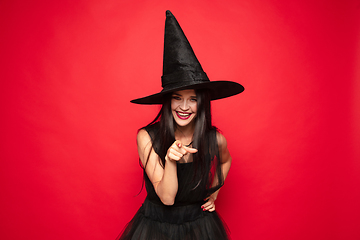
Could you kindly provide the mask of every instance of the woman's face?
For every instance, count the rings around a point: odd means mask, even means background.
[[[186,126],[190,124],[196,116],[197,110],[197,101],[196,94],[195,90],[191,89],[189,89],[185,90],[177,91],[172,94],[171,103],[171,108],[173,116],[178,126]]]

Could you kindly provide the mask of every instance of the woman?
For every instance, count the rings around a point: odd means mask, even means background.
[[[172,240],[182,240],[229,239],[226,229],[215,210],[215,202],[220,188],[223,184],[231,165],[231,157],[228,150],[225,137],[212,126],[211,117],[210,101],[231,96],[241,92],[245,89],[238,83],[227,81],[210,81],[198,61],[189,43],[175,18],[168,10],[166,14],[162,87],[162,92],[130,101],[140,104],[162,104],[162,108],[156,118],[148,125],[138,132],[137,139],[139,157],[143,168],[147,197],[142,206],[128,225],[117,239]]]

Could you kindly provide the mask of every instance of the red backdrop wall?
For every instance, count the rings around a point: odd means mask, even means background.
[[[162,56],[165,10],[170,9],[178,19],[204,68],[212,80],[230,80],[242,83],[245,87],[245,92],[235,97],[213,102],[214,124],[221,129],[228,141],[233,160],[232,168],[217,201],[217,209],[230,228],[233,239],[355,239],[360,239],[360,150],[360,97],[360,2],[356,0],[336,1],[287,0],[195,1],[117,1],[113,0],[71,1],[14,1],[0,1],[1,45],[1,168],[1,220],[0,229],[1,239],[114,239],[135,213],[145,197],[144,191],[138,196],[142,183],[142,173],[138,163],[135,138],[137,129],[151,121],[158,110],[158,106],[142,106],[130,104],[129,100],[159,91],[162,68]]]

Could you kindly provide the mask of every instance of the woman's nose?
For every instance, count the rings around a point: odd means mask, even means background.
[[[180,104],[180,108],[183,110],[188,110],[189,106],[188,102],[189,101],[185,100],[181,102],[183,103]]]

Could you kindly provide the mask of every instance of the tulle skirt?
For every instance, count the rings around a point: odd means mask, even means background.
[[[143,204],[133,218],[127,225],[117,239],[122,240],[225,240],[229,239],[227,227],[216,212],[202,211],[201,207],[202,203],[178,206],[166,206],[161,204],[157,204],[146,199]]]

